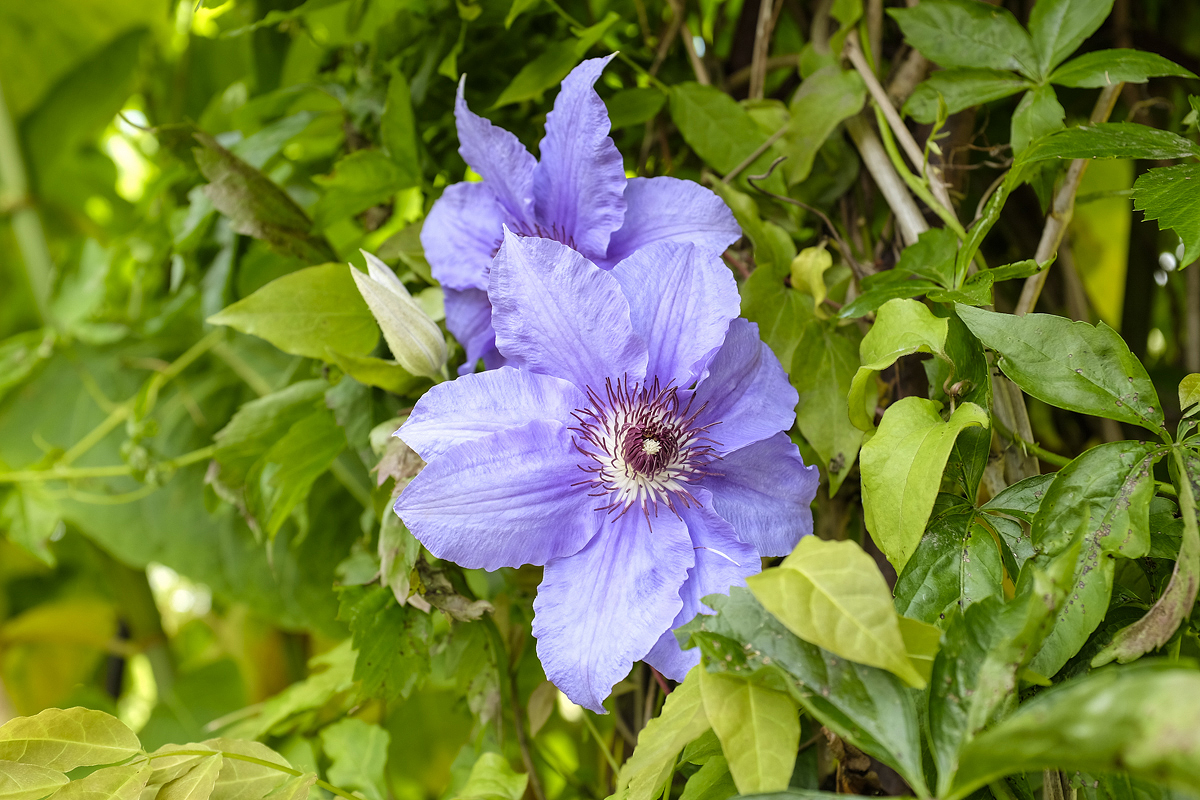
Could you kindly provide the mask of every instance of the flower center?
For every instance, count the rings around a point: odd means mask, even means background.
[[[606,381],[604,394],[588,389],[589,406],[574,411],[579,425],[571,429],[575,435],[575,446],[587,459],[580,468],[590,476],[574,485],[590,488],[590,494],[606,501],[598,510],[618,511],[617,518],[636,505],[640,507],[649,521],[652,512],[657,517],[660,502],[678,516],[677,502],[686,507],[697,502],[690,490],[691,484],[712,473],[708,467],[717,457],[707,431],[714,423],[699,425],[696,420],[702,409],[692,409],[691,398],[683,404],[675,387],[660,388],[657,381],[646,387],[622,381]]]

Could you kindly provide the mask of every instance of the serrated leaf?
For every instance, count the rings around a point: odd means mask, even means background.
[[[430,623],[428,614],[410,606],[399,607],[391,590],[377,585],[370,587],[349,587],[340,592],[339,618],[349,625],[358,655],[354,670],[354,679],[362,682],[363,696],[393,700],[406,697],[423,682],[430,669],[429,635]]]
[[[1099,28],[1112,9],[1113,0],[1039,0],[1029,17],[1029,30],[1037,56],[1040,75],[1048,75],[1053,68],[1074,51]]]
[[[269,539],[275,536],[294,508],[306,498],[317,478],[327,470],[346,445],[345,433],[328,410],[320,410],[298,421],[256,461],[247,474],[247,501]]]
[[[698,670],[705,714],[720,741],[739,794],[758,794],[786,789],[792,773],[800,732],[798,707],[789,694],[763,686],[750,679],[719,673],[712,673],[702,668]]]
[[[380,727],[356,718],[346,718],[324,728],[320,734],[323,750],[332,763],[327,771],[328,779],[340,788],[358,792],[370,800],[383,800],[387,795],[384,772],[387,760],[387,750],[390,739],[388,732]]]
[[[0,759],[34,765],[64,772],[80,767],[110,764],[125,760],[140,751],[141,745],[136,735],[119,719],[103,712],[79,707],[65,709],[51,708],[29,717],[18,717],[0,726]]]
[[[621,768],[617,778],[615,796],[621,800],[648,800],[659,795],[663,785],[670,777],[677,757],[686,745],[711,728],[706,716],[700,688],[700,667],[692,669],[685,678],[667,697],[662,710],[658,716],[650,720],[638,734],[637,745],[630,757]]]
[[[1152,169],[1139,176],[1134,184],[1134,208],[1144,212],[1145,219],[1158,221],[1160,230],[1169,228],[1174,230],[1184,244],[1184,253],[1180,263],[1184,265],[1190,264],[1200,256],[1200,194],[1195,187],[1200,186],[1200,164],[1191,163]]]
[[[38,800],[51,794],[59,787],[68,783],[68,779],[62,772],[31,764],[24,764],[13,761],[0,761],[0,800]]]
[[[1030,37],[1008,10],[969,0],[928,0],[917,6],[906,9],[889,9],[888,13],[897,21],[907,42],[930,60],[944,67],[964,67],[1019,71],[1031,78],[1040,78],[1037,57]]]
[[[747,584],[757,600],[798,637],[855,662],[891,671],[911,685],[921,687],[925,682],[909,661],[888,587],[873,559],[852,541],[825,541],[811,536],[804,538],[778,568],[770,569],[747,579]]]
[[[939,489],[942,473],[959,434],[968,426],[990,427],[988,412],[973,403],[963,403],[943,422],[937,403],[918,397],[906,397],[889,407],[883,417],[878,430],[863,446],[860,458],[865,523],[875,541],[897,570],[902,570],[920,541]]]
[[[1153,385],[1145,369],[1132,353],[1120,335],[1103,323],[1096,326],[1054,315],[1030,314],[1021,317],[958,305],[956,309],[961,319],[982,342],[1001,356],[999,365],[1003,373],[1030,395],[1057,407],[1139,425],[1157,434],[1164,426],[1163,412]]]
[[[344,264],[323,264],[294,272],[270,282],[249,296],[229,306],[207,320],[211,324],[226,325],[266,340],[285,352],[317,359],[327,359],[329,350],[351,355],[367,355],[379,340],[379,328]]]
[[[1049,81],[1058,85],[1081,88],[1096,88],[1114,85],[1119,82],[1132,83],[1145,83],[1150,77],[1169,76],[1196,78],[1194,74],[1157,54],[1129,49],[1111,49],[1089,52],[1062,65],[1050,75]]]
[[[324,394],[329,385],[323,380],[309,380],[296,383],[281,390],[243,404],[224,427],[214,435],[216,450],[214,458],[221,467],[220,480],[231,486],[240,486],[252,465],[278,440],[283,437],[292,425],[323,407]]]

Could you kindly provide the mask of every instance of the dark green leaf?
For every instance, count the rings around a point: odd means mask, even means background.
[[[346,445],[345,435],[330,412],[322,410],[303,418],[292,425],[284,436],[273,444],[251,468],[247,476],[247,497],[260,525],[270,538],[274,537],[294,507],[306,498],[315,480],[330,467],[333,461]]]
[[[1058,101],[1053,87],[1045,84],[1025,93],[1013,114],[1011,142],[1014,154],[1018,155],[1026,149],[1032,141],[1062,128],[1065,117],[1065,111]]]
[[[1052,315],[1031,314],[1021,317],[958,305],[956,309],[961,319],[982,342],[1001,356],[999,365],[1005,374],[1030,395],[1057,407],[1139,425],[1157,434],[1163,430],[1164,416],[1153,385],[1144,368],[1118,334],[1102,322],[1097,326]]]
[[[981,509],[1000,512],[1024,521],[1031,524],[1049,486],[1055,478],[1055,474],[1032,476],[1008,487],[983,505]]]
[[[657,89],[648,87],[636,87],[620,91],[610,97],[606,103],[612,129],[616,130],[644,123],[653,118],[664,106],[667,98],[665,94]]]
[[[686,142],[704,161],[720,174],[729,173],[765,143],[768,137],[745,109],[728,95],[715,87],[686,82],[672,86],[670,93],[670,110],[672,118]],[[776,143],[744,169],[739,177],[764,173],[773,160],[782,153]],[[783,182],[776,172],[765,185],[767,190],[783,193]]]
[[[952,514],[931,521],[921,541],[898,579],[895,589],[895,604],[898,612],[907,617],[940,626],[955,606],[965,609],[988,597],[1000,595],[1003,576],[1000,554],[990,532],[973,520],[973,514]]]
[[[1030,37],[1008,10],[972,0],[927,0],[917,6],[906,9],[889,9],[888,13],[898,22],[907,42],[929,59],[944,67],[988,68],[998,70],[1016,70],[1031,78],[1040,78],[1037,57]]]
[[[1049,79],[1053,83],[1069,87],[1096,88],[1113,85],[1119,82],[1134,83],[1145,83],[1150,77],[1171,76],[1195,78],[1194,74],[1157,54],[1128,49],[1113,49],[1090,52],[1062,65],[1052,73]]]
[[[1171,159],[1200,156],[1200,147],[1191,141],[1170,132],[1132,123],[1101,123],[1070,128],[1049,134],[1033,142],[1014,162],[1014,171],[1036,162],[1050,159],[1103,158]]]
[[[1022,706],[1016,714],[975,739],[961,754],[961,769],[946,800],[962,800],[977,788],[1003,775],[1046,768],[1124,773],[1194,792],[1200,791],[1200,730],[1193,722],[1200,717],[1200,674],[1189,668],[1169,668],[1164,664],[1149,664],[1096,672],[1046,692]]]
[[[385,771],[390,737],[387,731],[378,725],[373,725],[357,718],[349,717],[323,728],[320,735],[324,753],[332,762],[327,771],[328,779],[340,788],[358,792],[369,800],[384,800],[388,795],[385,780]]]
[[[420,179],[418,132],[413,112],[410,88],[407,80],[402,72],[394,71],[391,76],[380,131],[382,143],[389,157],[399,166],[402,175],[411,176],[413,185]]]
[[[790,119],[782,148],[789,158],[783,165],[788,185],[796,184],[806,179],[811,171],[814,158],[825,141],[842,121],[858,112],[864,106],[866,87],[856,72],[842,70],[839,66],[832,65],[821,69],[805,78],[789,105]]]
[[[312,414],[323,406],[323,396],[329,385],[320,379],[298,382],[280,391],[243,404],[225,427],[215,434],[216,452],[213,459],[220,465],[219,479],[230,487],[241,486],[251,466],[298,421]]]
[[[860,365],[858,353],[861,336],[855,326],[837,328],[826,322],[814,319],[807,324],[796,348],[790,372],[799,395],[797,422],[801,432],[820,457],[829,480],[829,494],[833,495],[851,470],[857,459],[863,433],[850,422],[845,401],[853,376]],[[867,402],[874,405],[874,397],[867,397]]]
[[[1134,208],[1143,212],[1146,220],[1158,220],[1160,229],[1171,228],[1178,234],[1184,245],[1184,253],[1180,263],[1188,265],[1200,257],[1200,193],[1195,189],[1200,183],[1200,164],[1191,163],[1152,169],[1139,176],[1134,185]]]
[[[410,606],[399,607],[389,588],[377,585],[370,587],[352,587],[341,590],[339,618],[347,622],[352,632],[354,645],[358,653],[354,671],[355,680],[361,681],[363,696],[392,700],[406,697],[423,682],[429,671],[430,625],[429,615]]]
[[[1077,653],[1106,615],[1111,592],[1116,557],[1139,558],[1149,552],[1149,504],[1154,492],[1152,467],[1163,454],[1155,445],[1135,442],[1117,442],[1092,448],[1063,468],[1048,488],[1032,523],[1032,544],[1042,554],[1033,560],[1051,570],[1056,560],[1069,560],[1074,573],[1072,592],[1058,613],[1054,626],[1030,666],[1040,675],[1053,676]],[[1078,553],[1070,544],[1080,542]]]
[[[958,247],[958,239],[949,228],[932,228],[919,235],[917,242],[904,249],[899,260],[893,269],[901,274],[910,274],[939,284],[948,288],[953,286],[954,278],[954,265]]]
[[[871,288],[840,309],[838,316],[845,319],[855,319],[876,311],[891,300],[913,298],[925,295],[939,288],[937,284],[926,280],[912,280],[904,279]]]
[[[219,144],[208,134],[196,132],[195,137],[201,146],[194,150],[196,161],[205,178],[210,182],[205,188],[206,194],[220,212],[229,218],[235,231],[264,241],[281,254],[298,258],[311,264],[336,260],[336,254],[324,239],[312,234],[312,224],[305,213],[287,194],[268,178]]]
[[[1030,14],[1029,29],[1037,55],[1040,75],[1048,75],[1054,67],[1073,52],[1100,27],[1111,11],[1114,0],[1039,0]]]
[[[916,708],[913,693],[891,673],[844,660],[794,636],[753,598],[748,589],[733,587],[728,595],[711,595],[704,601],[718,612],[716,616],[700,615],[677,631],[679,638],[700,646],[709,668],[748,675],[763,669],[780,669],[789,676],[789,688],[802,707],[827,727],[858,748],[898,770],[918,792],[924,791]]]
[[[1008,71],[966,68],[955,68],[935,72],[917,87],[904,105],[903,112],[917,121],[928,125],[936,121],[939,111],[939,95],[944,102],[948,113],[956,113],[971,107],[1009,96],[1029,87],[1028,81]]]

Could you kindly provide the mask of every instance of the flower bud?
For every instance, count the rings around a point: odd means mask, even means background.
[[[373,254],[362,251],[369,269],[366,275],[351,265],[351,273],[359,291],[375,318],[394,357],[400,366],[412,373],[436,378],[440,375],[449,354],[444,336],[438,326],[424,311],[388,266]]]

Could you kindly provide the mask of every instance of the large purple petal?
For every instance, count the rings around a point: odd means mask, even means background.
[[[446,289],[486,289],[489,266],[502,238],[502,226],[508,219],[491,190],[485,184],[464,182],[449,186],[434,204],[422,227],[420,239],[434,276]]]
[[[460,443],[429,463],[404,490],[393,508],[409,529],[436,557],[450,560],[468,568],[495,569],[529,564],[542,565],[553,559],[577,553],[593,536],[606,517],[593,509],[596,500],[579,487],[569,486],[579,479],[579,457],[565,424],[551,421],[537,421]]]
[[[703,362],[723,341],[731,321],[738,316],[740,300],[734,276],[717,256],[701,251],[689,244],[662,242],[643,248],[614,267],[611,273],[619,282],[629,302],[633,329],[646,343],[649,355],[647,379],[659,378],[663,383],[685,387],[693,384],[703,367]]]
[[[581,552],[548,562],[534,605],[533,635],[538,638],[537,653],[547,675],[573,702],[603,714],[602,703],[616,683],[625,677],[634,662],[644,657],[676,617],[682,604],[678,591],[695,559],[685,523],[672,515],[655,520],[652,532],[644,516],[631,512],[618,519],[611,519]]]
[[[489,288],[497,345],[501,353],[516,365],[572,381],[579,387],[603,385],[605,379],[626,376],[634,383],[644,378],[647,360],[646,344],[633,333],[628,303],[616,279],[567,246],[548,239],[519,237],[506,230],[504,243],[492,266]]]
[[[486,369],[494,369],[504,365],[508,362],[497,350],[491,321],[492,309],[486,292],[479,289],[468,289],[460,291],[445,289],[444,300],[447,327],[466,350],[466,359],[457,372],[461,375],[473,373],[478,361],[482,357]]]
[[[423,395],[397,435],[426,461],[442,456],[459,443],[472,440],[538,420],[558,421],[568,426],[573,423],[572,412],[586,404],[586,398],[573,384],[557,378],[507,367],[478,374],[465,375],[457,380],[435,386]]]
[[[683,607],[672,624],[673,629],[685,624],[699,613],[714,613],[701,599],[712,594],[727,594],[732,586],[744,586],[746,577],[760,572],[761,562],[756,549],[738,538],[732,526],[711,509],[711,493],[699,488],[694,493],[701,502],[700,507],[680,508],[681,515],[688,528],[696,559],[680,592]],[[688,671],[699,662],[699,649],[682,650],[673,632],[669,630],[664,633],[644,660],[669,678],[682,681]]]
[[[732,525],[739,538],[752,544],[763,558],[788,555],[802,536],[813,533],[813,521],[810,505],[816,493],[819,477],[816,467],[805,466],[796,445],[782,432],[768,439],[724,455],[712,468],[718,474],[706,477],[702,486],[712,492],[713,509]]]
[[[621,226],[626,210],[624,195],[626,180],[622,157],[609,136],[610,124],[606,107],[593,87],[605,66],[614,56],[585,60],[565,78],[553,109],[547,116],[546,134],[540,145],[540,161],[534,173],[535,211],[538,222],[552,237],[568,243],[590,258],[603,258],[607,252],[611,234]]]
[[[727,205],[713,192],[694,182],[668,177],[630,178],[624,194],[627,205],[622,227],[611,236],[606,257],[607,264],[616,263],[643,247],[658,241],[691,242],[701,249],[718,255],[741,237],[742,233]]]
[[[798,393],[791,385],[777,358],[767,345],[760,340],[757,325],[740,318],[731,323],[723,344],[708,366],[707,374],[701,378],[695,393],[695,407],[703,407],[698,416],[699,425],[712,425],[709,436],[718,443],[717,451],[727,452],[770,437],[780,431],[789,429],[794,422]]]
[[[458,86],[455,108],[455,115],[460,143],[459,152],[470,167],[482,177],[485,183],[508,213],[510,223],[532,222],[534,173],[537,162],[514,135],[470,111],[464,97],[465,75]]]

